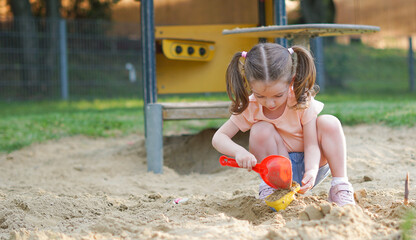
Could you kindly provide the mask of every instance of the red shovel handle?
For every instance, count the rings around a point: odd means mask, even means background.
[[[222,166],[226,166],[238,168],[241,168],[238,164],[235,159],[231,158],[228,157],[223,155],[223,156],[220,157],[219,161]],[[260,167],[260,164],[256,164],[252,169],[254,171],[258,173],[266,174],[267,173],[267,169],[263,168]]]
[[[239,168],[239,166],[236,161],[235,159],[230,158],[226,156],[221,156],[219,160],[219,161],[222,166],[226,166]]]

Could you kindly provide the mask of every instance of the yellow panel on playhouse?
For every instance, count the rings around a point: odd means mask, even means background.
[[[255,27],[255,25],[194,25],[190,26],[157,26],[155,30],[156,44],[156,68],[157,90],[158,94],[193,93],[218,92],[226,92],[225,77],[225,73],[229,62],[234,54],[239,51],[248,50],[253,46],[258,43],[258,39],[235,36],[224,36],[221,32],[225,29],[233,29],[237,27],[245,28],[248,27]]]

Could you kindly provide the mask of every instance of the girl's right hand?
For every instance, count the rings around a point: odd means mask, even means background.
[[[235,157],[237,163],[241,168],[245,168],[251,171],[253,166],[254,167],[257,163],[257,160],[254,155],[247,151],[241,151],[243,152],[238,152]]]

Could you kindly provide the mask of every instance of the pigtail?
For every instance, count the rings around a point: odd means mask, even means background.
[[[293,86],[294,91],[297,102],[297,104],[293,107],[297,109],[306,109],[309,105],[310,98],[316,95],[319,91],[319,86],[315,85],[316,75],[316,70],[313,58],[311,54],[308,50],[303,47],[299,46],[293,46],[292,48],[296,54],[296,62],[294,65],[296,69],[295,74]]]
[[[243,64],[240,61],[242,54],[241,52],[237,52],[233,57],[229,65],[226,72],[226,79],[227,93],[229,98],[232,102],[230,109],[231,114],[239,114],[243,112],[248,106],[249,102],[249,97],[248,86],[246,81],[242,73],[244,70]]]

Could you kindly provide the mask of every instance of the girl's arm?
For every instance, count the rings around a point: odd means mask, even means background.
[[[252,154],[243,147],[235,143],[231,138],[238,133],[239,129],[231,120],[229,120],[221,126],[214,135],[212,140],[212,144],[215,149],[221,153],[235,158],[239,166],[251,170],[251,168],[257,164],[257,161],[253,154]]]
[[[319,169],[319,165],[321,157],[321,153],[319,148],[316,124],[316,117],[310,121],[303,126],[304,141],[305,169],[305,173],[302,180],[302,186],[299,192],[304,193],[313,187]]]

